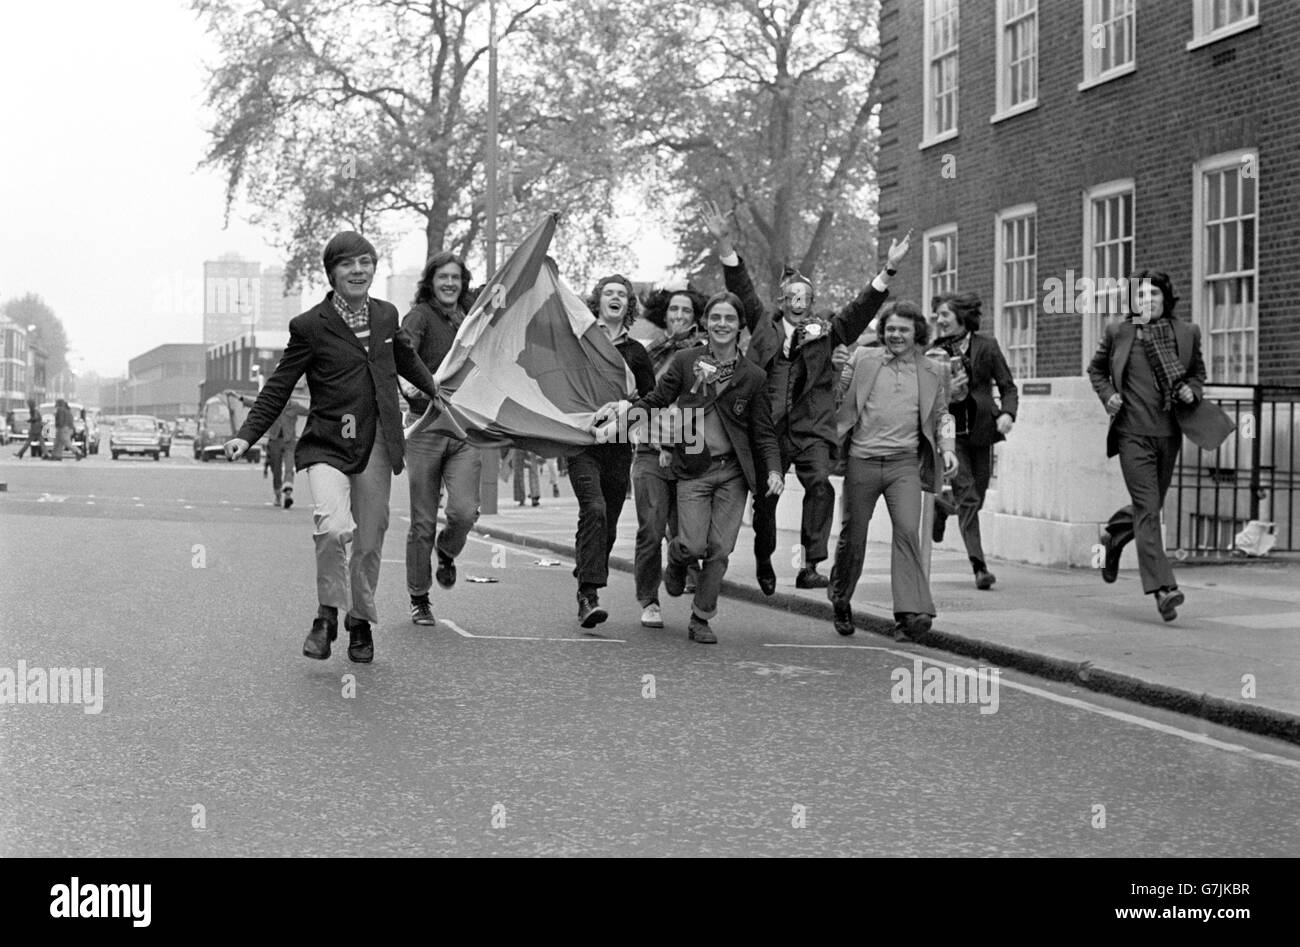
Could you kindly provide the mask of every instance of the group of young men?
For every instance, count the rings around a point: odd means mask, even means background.
[[[837,312],[818,312],[811,280],[787,269],[774,312],[765,308],[733,243],[725,216],[708,206],[703,221],[715,238],[726,289],[707,299],[691,288],[661,291],[653,301],[662,336],[648,344],[629,336],[638,305],[629,280],[617,275],[599,280],[588,303],[596,322],[626,363],[635,390],[592,412],[593,443],[567,455],[568,475],[579,504],[575,560],[579,624],[589,630],[609,618],[600,601],[621,511],[632,481],[638,511],[637,594],[645,626],[663,627],[659,586],[675,597],[692,588],[689,639],[711,644],[719,589],[739,533],[745,501],[752,494],[757,581],[765,595],[775,592],[776,505],[792,465],[804,490],[796,587],[827,588],[840,634],[854,633],[850,603],[862,571],[867,523],[878,498],[884,496],[893,524],[892,584],[897,638],[926,633],[935,611],[921,554],[921,491],[937,493],[945,478],[954,484],[955,507],[979,589],[993,585],[979,538],[978,514],[988,482],[992,445],[1013,429],[1017,391],[996,342],[979,335],[979,298],[953,295],[934,299],[938,350],[927,348],[933,325],[913,302],[886,303],[890,278],[908,251],[910,234],[889,247],[886,264],[859,295]],[[329,657],[342,611],[351,661],[372,661],[375,599],[393,475],[410,466],[411,519],[406,558],[411,621],[435,625],[429,594],[434,580],[448,590],[479,507],[480,453],[463,439],[429,428],[403,436],[398,390],[417,416],[439,392],[432,374],[449,351],[471,303],[470,274],[463,260],[447,251],[425,265],[413,307],[401,322],[392,304],[369,297],[378,255],[364,236],[344,231],[328,243],[322,259],[331,290],[319,304],[291,321],[289,344],[226,453],[236,459],[280,417],[298,380],[305,374],[312,405],[294,457],[312,492],[319,607],[302,653],[317,660]],[[699,430],[690,443],[659,427],[611,438],[609,424],[634,409],[690,414]],[[817,569],[828,557],[835,493],[830,477],[838,459],[845,475],[843,521],[830,576]],[[1134,528],[1145,562],[1151,545],[1148,497],[1135,495],[1140,512]],[[1164,614],[1181,598],[1167,575],[1146,575],[1143,584],[1155,586]],[[845,361],[846,348],[863,340],[874,318],[877,344],[862,346]],[[440,495],[445,497],[445,527],[436,528]],[[934,541],[943,538],[943,510],[933,524]],[[669,540],[666,569],[659,573],[663,540]],[[1112,412],[1119,399],[1100,386]]]

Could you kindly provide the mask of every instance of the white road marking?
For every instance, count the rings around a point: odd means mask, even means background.
[[[1107,708],[1078,699],[1052,693],[1037,687],[999,677],[1000,686],[1017,690],[1077,709],[1098,714],[1214,748],[1243,755],[1253,759],[1270,762],[1300,770],[1300,760],[1294,760],[1231,743],[1117,710]],[[948,668],[964,669],[968,667],[939,659],[885,647],[850,645],[811,645],[792,643],[766,643],[763,647],[821,649],[849,649],[887,652],[909,660],[918,658]]]
[[[446,619],[439,619],[439,624],[446,625],[462,637],[474,639],[510,640],[541,641],[596,642],[627,643],[622,639],[617,639],[597,637],[542,637],[520,636],[488,635],[473,634],[459,627],[456,623]]]
[[[1206,621],[1238,627],[1258,629],[1281,629],[1294,630],[1300,628],[1300,612],[1291,612],[1276,614],[1260,614],[1202,619]]]

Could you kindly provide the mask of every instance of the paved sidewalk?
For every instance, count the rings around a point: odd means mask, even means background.
[[[1177,565],[1179,584],[1188,598],[1174,623],[1163,623],[1150,597],[1143,596],[1135,568],[1121,570],[1118,582],[1107,587],[1096,570],[1047,568],[989,559],[998,583],[988,592],[977,591],[966,555],[938,548],[933,553],[931,583],[938,613],[928,646],[1256,732],[1300,743],[1300,564],[1284,561],[1215,565]],[[774,608],[826,619],[827,643],[844,641],[833,631],[825,590],[796,590],[790,552],[798,542],[798,533],[781,531],[777,557],[778,591],[766,598],[756,586],[751,528],[744,526],[732,557],[715,626],[725,637],[744,630],[728,628],[725,596],[761,602]],[[575,499],[543,497],[541,507],[516,507],[503,487],[499,514],[479,518],[477,533],[572,556],[577,515]],[[853,602],[858,628],[885,634],[893,623],[889,584],[889,546],[875,542],[868,546],[866,569]],[[624,510],[610,566],[630,572],[636,526],[635,508],[630,498]],[[640,609],[636,602],[605,599],[601,603],[610,609]]]

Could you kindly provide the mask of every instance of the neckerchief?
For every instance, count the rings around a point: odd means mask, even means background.
[[[354,312],[343,300],[338,292],[334,292],[330,296],[336,311],[355,333],[368,328],[369,324],[369,313],[368,309],[369,301],[368,294],[363,301],[358,312]]]
[[[1159,319],[1136,329],[1142,338],[1146,355],[1156,377],[1162,397],[1162,408],[1167,411],[1172,408],[1174,394],[1185,375],[1182,364],[1178,357],[1172,322],[1168,319]]]

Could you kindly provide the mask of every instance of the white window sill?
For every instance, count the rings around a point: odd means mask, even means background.
[[[994,114],[990,119],[990,124],[995,124],[1037,108],[1038,104],[1037,98],[1035,98],[1019,104],[1007,110]]]
[[[959,131],[955,128],[933,137],[925,139],[918,145],[918,150],[924,150],[934,145],[957,138]]]
[[[1259,26],[1258,13],[1256,15],[1222,28],[1217,31],[1195,38],[1187,43],[1185,48],[1189,51],[1209,45],[1231,36]]]
[[[1126,75],[1132,74],[1137,70],[1134,61],[1092,78],[1088,79],[1078,84],[1077,90],[1082,92]]]

